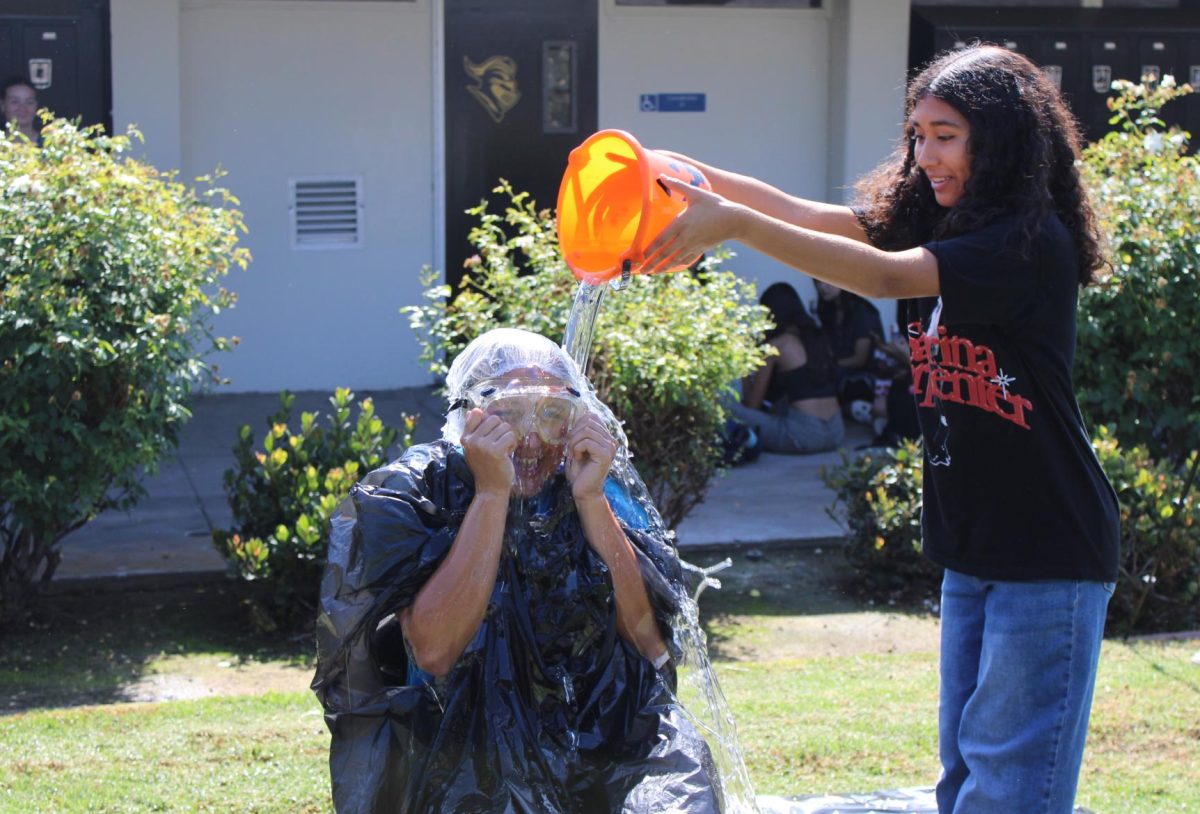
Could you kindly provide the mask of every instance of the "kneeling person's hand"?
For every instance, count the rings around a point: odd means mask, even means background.
[[[567,440],[566,455],[566,477],[571,484],[573,497],[578,501],[586,498],[603,496],[604,484],[614,459],[617,448],[617,443],[598,415],[589,412],[576,422]]]
[[[511,426],[500,418],[477,408],[470,411],[467,415],[461,441],[469,468],[475,479],[476,493],[488,493],[501,494],[507,497],[511,491],[515,475],[512,456],[517,444],[517,438]]]

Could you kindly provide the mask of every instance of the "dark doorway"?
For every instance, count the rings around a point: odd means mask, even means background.
[[[68,118],[80,117],[85,125],[102,124],[111,132],[110,75],[108,49],[108,0],[0,0],[0,82],[17,74],[31,80],[36,90],[39,106],[51,109],[56,115]]]
[[[1200,77],[1200,9],[1190,7],[1170,8],[1056,8],[984,7],[962,5],[913,7],[909,63],[914,70],[936,53],[976,39],[1000,44],[1029,56],[1058,82],[1068,104],[1085,129],[1088,140],[1096,140],[1109,131],[1107,102],[1112,79],[1139,81],[1143,72],[1163,76],[1171,73],[1180,84]],[[1169,105],[1161,114],[1168,125],[1178,124],[1193,133],[1200,133],[1200,101],[1190,96]]]
[[[466,239],[473,220],[463,212],[488,197],[500,177],[509,180],[515,190],[529,192],[540,208],[555,208],[559,184],[571,150],[597,129],[597,0],[446,0],[445,15],[446,279],[456,287],[462,276],[462,262],[474,252]]]

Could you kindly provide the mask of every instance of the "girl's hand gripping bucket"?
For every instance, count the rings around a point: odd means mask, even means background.
[[[565,261],[579,281],[597,285],[619,277],[627,262],[631,271],[637,272],[645,257],[644,250],[672,220],[686,208],[686,203],[657,180],[663,174],[708,190],[712,187],[696,168],[655,151],[644,149],[631,134],[620,130],[603,130],[594,134],[571,152],[558,195],[557,222],[559,242]],[[694,263],[695,259],[669,270],[683,269]]]

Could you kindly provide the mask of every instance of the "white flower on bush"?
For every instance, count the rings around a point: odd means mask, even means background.
[[[44,184],[39,180],[30,175],[26,174],[17,177],[9,184],[8,189],[12,194],[28,194],[35,197],[41,195],[45,190]]]
[[[1170,89],[1176,87],[1176,82],[1174,76],[1171,74],[1165,74],[1160,81],[1160,87],[1167,89]]]
[[[1164,145],[1164,136],[1161,132],[1153,131],[1145,135],[1143,139],[1143,146],[1146,151],[1155,154],[1160,153]]]

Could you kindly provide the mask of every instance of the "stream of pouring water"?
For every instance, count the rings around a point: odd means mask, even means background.
[[[724,814],[758,814],[755,796],[738,739],[732,714],[714,673],[708,656],[706,635],[699,624],[697,599],[706,586],[720,587],[720,583],[708,575],[726,563],[705,570],[684,562],[684,571],[699,574],[699,585],[693,596],[684,595],[675,625],[675,642],[681,653],[676,666],[677,686],[675,692],[687,716],[709,745],[720,776]],[[562,347],[575,361],[586,378],[586,368],[600,306],[609,287],[620,288],[617,284],[592,285],[581,282],[577,290],[564,333]],[[626,484],[635,500],[645,503],[650,517],[659,517],[643,487],[634,476]],[[615,471],[632,471],[627,460],[616,462]],[[622,449],[629,449],[623,436],[620,440]]]
[[[573,358],[582,373],[586,376],[586,368],[599,309],[609,284],[595,285],[581,282],[578,287],[565,329],[562,346],[569,356]]]

